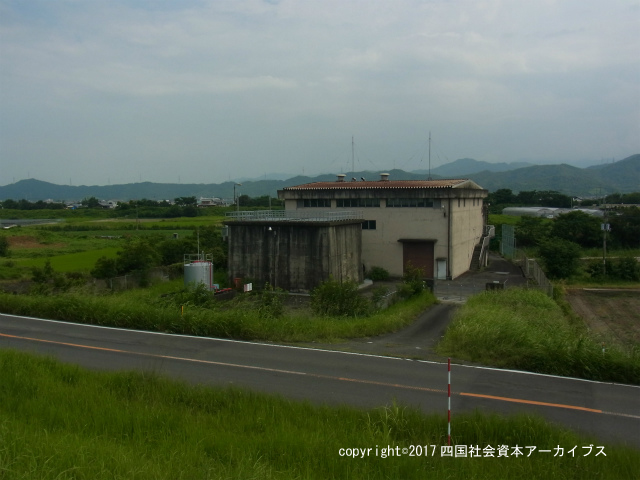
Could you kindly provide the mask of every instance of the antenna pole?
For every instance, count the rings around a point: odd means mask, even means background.
[[[355,172],[354,167],[354,138],[352,134],[352,173]]]
[[[428,176],[428,180],[432,180],[431,173],[431,133],[429,130],[429,135],[428,152],[429,172]]]

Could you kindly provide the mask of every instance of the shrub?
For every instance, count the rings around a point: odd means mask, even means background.
[[[580,248],[576,243],[566,240],[555,238],[541,243],[539,251],[545,265],[546,271],[551,278],[567,278],[576,273],[581,252]]]
[[[621,280],[632,281],[640,281],[640,263],[633,257],[620,257],[611,263],[612,274],[617,278]]]
[[[370,269],[367,275],[371,280],[376,281],[385,281],[389,279],[390,275],[388,271],[381,267],[375,266]]]
[[[383,286],[378,286],[373,289],[371,299],[372,307],[377,310],[381,308],[385,297],[389,293],[389,289]]]
[[[403,286],[402,290],[407,292],[411,296],[420,294],[424,289],[424,270],[418,267],[414,267],[411,262],[407,262],[405,266],[405,271],[403,275],[403,283],[409,287],[407,288]]]
[[[316,314],[325,316],[350,317],[366,316],[370,314],[371,308],[369,302],[358,293],[358,284],[352,281],[340,282],[330,279],[314,289],[311,295],[311,307]]]
[[[279,318],[283,315],[284,311],[283,295],[287,294],[280,288],[275,288],[267,282],[260,296],[260,304],[259,309],[260,315],[264,318],[270,319]]]

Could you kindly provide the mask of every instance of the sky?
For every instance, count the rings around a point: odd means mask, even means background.
[[[168,1],[102,0],[0,0],[0,186],[31,177],[58,184],[101,185],[146,181],[164,183],[218,183],[238,178],[260,178],[277,171],[291,176],[369,170],[428,170],[431,133],[431,168],[463,158],[495,162],[528,161],[534,163],[611,162],[640,152],[640,0],[361,0],[180,0]]]

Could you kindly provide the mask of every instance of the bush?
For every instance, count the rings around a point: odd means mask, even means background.
[[[374,266],[370,270],[367,274],[368,278],[374,281],[385,281],[389,279],[390,275],[388,271],[382,267]]]
[[[635,282],[640,281],[640,263],[631,256],[607,260],[605,273],[602,260],[592,260],[587,263],[585,269],[591,278],[598,281],[613,280],[617,280]]]
[[[311,306],[313,310],[317,315],[330,316],[356,317],[369,315],[371,311],[370,303],[358,293],[358,284],[352,281],[340,282],[330,279],[314,289],[311,295]]]
[[[404,292],[404,294],[408,293],[408,296],[412,296],[420,294],[424,289],[424,277],[425,275],[424,270],[418,267],[414,267],[411,262],[407,262],[403,276],[403,283],[408,287],[403,287],[398,290],[398,292]]]
[[[275,288],[268,283],[267,282],[260,296],[260,302],[259,311],[262,318],[272,319],[279,318],[283,315],[284,311],[283,295],[287,294],[280,288]]]
[[[580,248],[576,243],[566,240],[555,238],[540,243],[539,252],[545,266],[547,274],[552,278],[568,278],[576,273],[581,252]]]

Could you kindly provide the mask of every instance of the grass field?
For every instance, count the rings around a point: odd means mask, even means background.
[[[640,347],[636,344],[622,347],[611,345],[603,356],[600,338],[590,333],[583,323],[568,316],[556,302],[539,291],[515,289],[493,292],[485,292],[470,298],[456,313],[454,319],[437,349],[440,354],[483,364],[559,375],[636,384],[640,384]]]
[[[60,272],[87,272],[93,268],[97,259],[103,256],[114,259],[119,248],[115,247],[101,249],[55,256],[24,259],[15,260],[16,266],[28,268],[37,267],[44,267],[46,260],[50,261],[52,268]]]
[[[640,470],[640,452],[629,448],[603,444],[592,438],[581,437],[531,416],[501,417],[474,413],[456,415],[452,425],[452,445],[480,447],[483,456],[488,446],[495,449],[493,457],[473,458],[442,457],[442,448],[446,443],[446,415],[425,415],[406,407],[394,404],[371,410],[313,405],[238,389],[191,386],[143,373],[98,373],[24,353],[0,349],[0,478],[15,479],[287,479],[421,479],[425,478],[474,479],[522,478],[533,479],[633,479]],[[351,448],[368,449],[370,454],[356,458],[340,454]],[[524,446],[551,449],[552,453],[529,452]],[[520,458],[512,455],[516,444],[525,452]],[[584,457],[585,449],[593,445],[592,454]],[[509,456],[499,457],[499,448]]]

